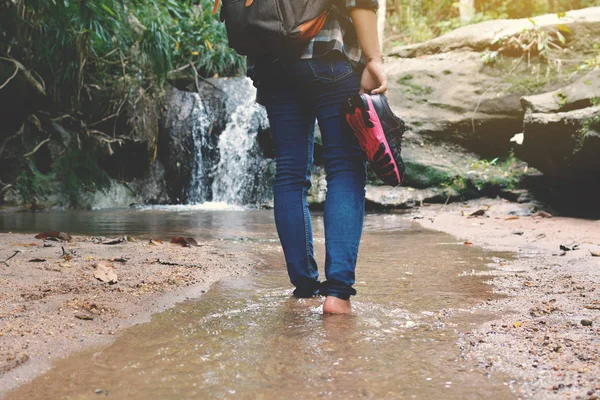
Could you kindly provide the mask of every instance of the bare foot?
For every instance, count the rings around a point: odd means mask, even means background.
[[[352,310],[350,300],[343,300],[334,296],[327,296],[325,301],[323,305],[323,314],[350,314]]]

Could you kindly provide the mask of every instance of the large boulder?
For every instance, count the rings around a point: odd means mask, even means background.
[[[426,42],[396,47],[390,51],[388,55],[406,58],[411,58],[434,54],[444,53],[460,49],[479,52],[489,49],[498,49],[503,43],[497,39],[505,39],[516,36],[527,30],[534,28],[549,31],[556,29],[558,25],[566,27],[578,36],[588,34],[590,30],[597,33],[600,29],[598,23],[600,19],[600,7],[592,7],[584,9],[569,11],[567,15],[549,14],[533,18],[528,18],[509,20],[492,20],[462,27],[452,31],[444,35]]]
[[[473,52],[451,52],[427,57],[390,59],[387,63],[390,102],[395,112],[404,119],[415,133],[426,136],[437,141],[453,142],[480,154],[491,157],[507,153],[510,146],[509,139],[516,133],[521,132],[523,113],[519,100],[523,93],[513,87],[510,82],[504,82],[495,69],[482,63],[480,54]]]
[[[566,38],[563,50],[556,50],[556,58],[560,58],[567,68],[572,68],[585,59],[600,33],[600,6],[583,10],[570,11],[566,17],[561,18],[554,14],[538,17],[534,19],[489,21],[461,28],[428,42],[396,48],[389,53],[386,63],[392,108],[403,117],[415,133],[427,136],[436,141],[453,142],[486,157],[493,157],[508,153],[511,147],[509,140],[513,135],[522,131],[524,111],[520,103],[521,97],[550,91],[570,83],[571,73],[558,67],[548,69],[546,62],[537,58],[537,50],[527,55],[517,43],[535,39],[540,32],[547,32],[548,38],[563,47],[555,33],[561,28]],[[486,59],[486,51],[498,51],[493,59]]]
[[[600,103],[600,71],[593,71],[572,84],[551,92],[523,98],[522,103],[526,111],[524,122],[523,145],[517,152],[522,158],[549,176],[563,179],[597,181],[600,170]]]

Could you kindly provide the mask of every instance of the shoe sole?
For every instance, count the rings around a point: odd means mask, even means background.
[[[403,121],[392,113],[387,104],[383,104],[384,110],[392,120],[386,123],[387,132],[385,130],[369,95],[358,94],[348,99],[348,109],[346,113],[346,118],[359,142],[360,146],[366,154],[368,161],[382,181],[386,184],[392,186],[401,185],[404,180],[405,167],[399,151],[392,151],[391,142],[399,143],[402,135],[406,129]]]

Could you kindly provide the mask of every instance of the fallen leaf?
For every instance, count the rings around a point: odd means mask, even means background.
[[[93,320],[94,318],[95,317],[89,314],[79,313],[77,313],[73,316],[76,318],[83,320]]]
[[[94,277],[102,281],[110,284],[117,283],[118,279],[116,274],[112,265],[105,262],[98,262],[93,265],[94,269],[95,269],[94,273]]]
[[[149,242],[150,245],[161,245],[164,243],[160,240],[156,239],[150,239]]]
[[[525,233],[522,231],[515,231],[517,232],[513,232],[513,234],[521,236]]]
[[[60,266],[64,268],[70,268],[73,266],[68,262],[63,262],[58,264],[60,265]]]
[[[70,241],[73,239],[72,238],[69,234],[65,232],[51,231],[45,231],[35,236],[36,239],[42,239],[47,240],[45,239],[55,240]]]
[[[129,235],[127,235],[123,238],[125,238],[125,241],[130,242],[137,242],[137,240],[133,237]]]
[[[518,322],[514,322],[513,325],[513,327],[518,328],[522,326],[522,322],[516,321]]]
[[[600,310],[600,305],[588,305],[584,306],[585,309],[598,310]]]
[[[590,254],[594,257],[600,257],[600,252],[595,251],[591,251],[590,249]]]
[[[464,244],[464,245],[469,246],[473,244],[473,243],[469,241],[465,241]]]
[[[511,216],[504,219],[506,220],[504,221],[515,220],[521,219],[517,216]]]
[[[532,217],[551,218],[553,217],[550,213],[543,211],[538,211],[532,215]]]
[[[193,238],[190,237],[186,238],[180,236],[178,237],[173,237],[170,242],[175,244],[179,244],[185,247],[198,247],[199,245],[197,241]]]
[[[579,249],[579,244],[574,244],[564,245],[562,244],[559,246],[560,250],[567,251],[574,251]]]
[[[31,262],[45,262],[46,260],[47,259],[35,258],[28,261]]]
[[[116,238],[112,239],[108,239],[107,241],[102,242],[102,244],[107,245],[114,245],[119,244],[126,241],[124,236],[123,236]]]
[[[130,258],[126,258],[122,257],[120,258],[114,258],[112,261],[116,262],[125,263],[130,260],[128,259]]]
[[[470,214],[469,217],[484,216],[487,210],[481,209]]]

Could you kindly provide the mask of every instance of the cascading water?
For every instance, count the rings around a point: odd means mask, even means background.
[[[209,138],[213,122],[209,119],[206,107],[199,95],[195,93],[195,105],[190,117],[193,121],[192,128],[193,146],[194,144],[192,171],[188,193],[189,202],[192,204],[201,204],[210,199],[210,193],[208,193],[209,175],[210,164],[207,155],[214,148]]]
[[[247,87],[242,90],[237,91],[233,100],[238,104],[226,128],[219,137],[218,147],[220,155],[219,163],[217,164],[212,185],[213,201],[239,205],[257,204],[264,200],[265,183],[264,178],[269,165],[262,155],[257,140],[257,136],[261,125],[265,126],[266,113],[255,101],[255,90],[251,87]]]
[[[239,205],[257,206],[269,203],[271,198],[269,177],[273,175],[272,161],[265,158],[258,142],[258,133],[268,127],[266,111],[255,102],[256,91],[249,79],[231,79],[218,81],[220,101],[203,100],[198,94],[197,103],[191,116],[194,120],[192,129],[194,152],[192,171],[188,193],[188,203],[193,204],[200,204],[208,201]],[[217,140],[213,128],[218,117],[225,119],[224,128]]]

